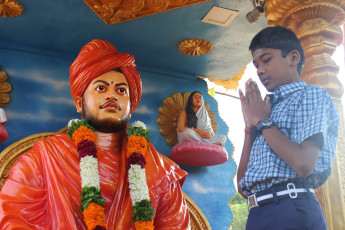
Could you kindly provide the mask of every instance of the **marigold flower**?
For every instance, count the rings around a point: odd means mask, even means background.
[[[147,149],[147,142],[145,138],[140,136],[133,136],[133,135],[129,137],[127,144],[127,159],[132,153],[139,152],[145,157]]]
[[[83,213],[85,222],[88,228],[88,230],[94,230],[97,226],[102,226],[106,228],[107,228],[106,224],[106,220],[104,212],[104,208],[94,203],[91,203],[84,211]]]
[[[152,230],[154,229],[153,222],[154,221],[137,221],[133,224],[135,225],[135,229],[138,230]]]
[[[78,143],[84,140],[88,140],[95,143],[96,141],[96,136],[94,132],[88,128],[84,126],[80,126],[80,128],[73,133],[72,137],[76,146],[78,145]]]

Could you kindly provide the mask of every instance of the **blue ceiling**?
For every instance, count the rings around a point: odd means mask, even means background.
[[[134,55],[139,69],[156,72],[161,72],[183,77],[192,75],[227,80],[237,73],[252,60],[248,48],[251,39],[256,33],[267,25],[267,21],[263,14],[256,24],[250,24],[245,18],[246,14],[254,8],[250,0],[216,0],[179,8],[138,19],[117,24],[108,25],[91,10],[83,0],[64,0],[52,1],[32,0],[28,1],[17,0],[24,8],[23,14],[16,17],[0,18],[0,49],[15,49],[72,59],[76,57],[81,47],[91,40],[96,38],[105,39],[115,45],[120,52],[128,52]],[[239,11],[240,13],[234,21],[227,27],[222,27],[201,22],[203,18],[213,6],[217,6]],[[195,38],[207,40],[213,44],[213,49],[209,54],[198,56],[190,56],[180,53],[178,47],[179,43],[185,40]]]

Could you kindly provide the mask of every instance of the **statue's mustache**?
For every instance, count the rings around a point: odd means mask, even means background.
[[[101,109],[105,108],[110,104],[114,104],[116,107],[118,111],[122,111],[121,110],[120,106],[116,103],[117,102],[113,100],[111,101],[106,102],[98,107]]]

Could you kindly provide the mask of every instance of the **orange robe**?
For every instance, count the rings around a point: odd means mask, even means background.
[[[87,229],[81,213],[77,207],[81,204],[80,200],[81,186],[79,159],[77,148],[67,135],[61,134],[37,142],[31,150],[20,157],[18,161],[12,169],[0,193],[0,230],[11,229],[61,229],[66,230]],[[157,152],[151,143],[149,143],[149,150],[146,156],[146,173],[150,197],[155,209],[154,218],[155,229],[189,229],[189,212],[181,190],[187,173],[179,168],[174,162]],[[107,150],[97,149],[97,155],[99,163],[99,170],[102,195],[105,199],[105,213],[109,230],[116,229],[120,230],[135,229],[132,220],[132,205],[129,193],[127,175],[126,162],[124,150],[120,156]]]

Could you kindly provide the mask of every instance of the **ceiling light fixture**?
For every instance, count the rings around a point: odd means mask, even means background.
[[[225,27],[226,27],[238,16],[240,12],[236,10],[232,10],[216,6],[213,6],[209,12],[207,14],[202,20],[202,22],[220,26]]]
[[[251,0],[252,4],[253,4],[254,8],[252,11],[247,13],[246,18],[248,22],[252,24],[256,23],[258,19],[265,10],[265,1],[257,0]]]

